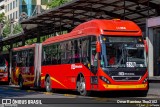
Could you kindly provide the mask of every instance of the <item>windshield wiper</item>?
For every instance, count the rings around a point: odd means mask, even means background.
[[[118,62],[115,67],[115,69],[118,69],[120,67],[122,60],[124,60],[126,52],[125,51],[122,46],[121,52],[122,50],[122,54],[119,61]]]

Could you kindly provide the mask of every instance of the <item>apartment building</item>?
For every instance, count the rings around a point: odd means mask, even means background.
[[[20,17],[22,13],[26,13],[27,17],[30,17],[36,14],[37,14],[37,7],[40,7],[40,10],[44,10],[46,9],[46,5],[48,1],[49,0],[4,0],[5,12],[5,16],[6,14],[7,19],[14,19],[15,22],[18,22],[20,19]]]
[[[0,3],[0,14],[3,13],[5,13],[4,4],[5,3],[4,0],[1,0]]]

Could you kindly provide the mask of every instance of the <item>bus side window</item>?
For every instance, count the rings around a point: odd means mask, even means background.
[[[46,59],[46,53],[43,47],[42,52],[42,65],[45,65]]]
[[[73,43],[73,57],[72,55],[73,59],[73,63],[80,63],[80,53],[78,45],[79,40],[74,40]]]
[[[66,63],[70,64],[72,61],[72,45],[71,41],[68,41],[66,45]]]
[[[91,68],[94,67],[96,68],[98,65],[98,61],[97,63],[98,59],[98,53],[96,51],[96,36],[93,36],[91,39]]]
[[[61,60],[61,64],[65,64],[66,63],[65,59],[66,61],[66,51],[65,53],[66,49],[65,50],[66,46],[66,43],[62,42],[64,43],[60,43],[61,51],[61,58],[60,56]]]
[[[34,64],[34,56],[33,49],[32,49],[30,50],[29,51],[29,66],[33,66]]]
[[[56,46],[55,44],[51,46],[52,50],[51,55],[51,60],[53,65],[57,64],[57,44]]]
[[[82,62],[85,66],[86,65],[89,63],[89,39],[88,38],[84,38],[83,40],[82,38]]]
[[[58,64],[61,64],[61,47],[59,43],[57,47],[58,51],[58,56],[57,61],[58,59]]]

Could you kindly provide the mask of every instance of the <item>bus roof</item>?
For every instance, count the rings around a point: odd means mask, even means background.
[[[105,20],[96,19],[83,23],[79,25],[75,28],[69,33],[62,35],[61,35],[54,37],[48,38],[45,42],[44,40],[43,44],[48,44],[54,42],[52,43],[57,42],[58,42],[62,41],[76,38],[90,35],[95,35],[97,36],[102,35],[119,36],[142,36],[142,34],[141,30],[134,22],[126,20],[118,20],[120,19],[112,20]]]
[[[35,46],[35,44],[31,44],[33,45],[28,45],[15,48],[11,49],[14,51],[17,51],[27,49],[34,48]]]

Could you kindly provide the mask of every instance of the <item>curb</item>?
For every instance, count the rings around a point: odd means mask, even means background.
[[[152,79],[153,80],[148,80],[150,84],[151,83],[160,83],[160,80],[156,80]]]

